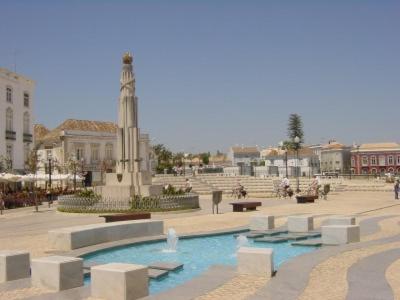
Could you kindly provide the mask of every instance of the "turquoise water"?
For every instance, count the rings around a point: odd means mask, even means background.
[[[113,262],[132,263],[146,265],[159,261],[172,262],[179,262],[184,264],[183,270],[175,272],[171,272],[165,277],[159,280],[150,280],[150,294],[158,293],[167,290],[183,283],[204,272],[212,265],[220,264],[233,266],[237,264],[237,259],[235,254],[237,247],[237,243],[232,234],[225,234],[221,235],[183,239],[179,240],[177,251],[170,253],[161,251],[166,248],[166,241],[158,242],[152,242],[141,244],[127,246],[98,252],[84,256],[84,260],[90,262],[106,263]],[[274,248],[274,260],[275,270],[285,261],[299,255],[310,252],[317,249],[313,247],[291,246],[289,242],[276,244],[268,243],[255,243],[249,238],[249,247]],[[86,279],[87,284],[91,279]]]

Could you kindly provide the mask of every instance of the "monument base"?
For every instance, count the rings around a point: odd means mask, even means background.
[[[144,171],[143,172],[129,173],[127,172],[122,174],[110,173],[106,173],[106,185],[104,186],[96,187],[96,192],[100,194],[105,198],[115,198],[122,199],[129,198],[140,193],[140,195],[144,197],[153,196],[158,196],[162,194],[162,185],[152,185],[152,180],[150,172]]]

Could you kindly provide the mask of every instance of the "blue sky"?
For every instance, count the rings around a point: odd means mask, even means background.
[[[290,113],[299,113],[303,118],[306,143],[317,143],[333,138],[346,143],[359,142],[400,141],[400,1],[322,1],[124,1],[0,1],[0,66],[14,70],[14,53],[16,53],[17,71],[37,81],[35,111],[36,121],[52,128],[68,118],[116,121],[122,52],[133,51],[134,57],[141,130],[151,134],[156,143],[163,143],[175,151],[206,151],[227,150],[229,146],[237,144],[268,146],[275,145],[287,136],[287,121]]]

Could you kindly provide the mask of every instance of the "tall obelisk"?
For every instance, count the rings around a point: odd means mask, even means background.
[[[117,145],[117,174],[122,174],[128,172],[135,173],[139,172],[139,140],[138,117],[138,109],[137,104],[138,100],[135,94],[135,78],[132,64],[133,58],[130,53],[125,53],[123,57],[123,64],[120,81],[119,113],[118,118]]]
[[[139,140],[140,132],[138,126],[138,99],[135,94],[135,78],[132,65],[133,61],[133,56],[129,53],[124,53],[122,60],[123,64],[120,81],[120,94],[118,104],[117,152],[116,173],[110,173],[106,174],[106,185],[101,188],[101,192],[104,197],[117,198],[123,198],[135,195],[148,196],[162,194],[162,186],[158,185],[152,185],[151,172],[140,170]]]

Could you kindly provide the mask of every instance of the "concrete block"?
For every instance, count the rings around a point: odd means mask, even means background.
[[[157,220],[134,220],[132,221],[125,221],[77,226],[52,230],[48,232],[49,243],[53,249],[66,251],[97,244],[114,241],[131,238],[159,235],[163,235],[163,221]]]
[[[264,215],[258,215],[256,216],[252,216],[250,219],[250,230],[255,231],[260,231],[274,229],[275,225],[274,224],[274,216],[268,215],[262,216]]]
[[[30,257],[29,252],[22,251],[8,250],[0,250],[0,283],[30,277]]]
[[[356,221],[355,217],[349,216],[332,216],[327,219],[327,225],[356,225]]]
[[[34,259],[32,259],[32,285],[38,287],[42,287],[57,291],[59,291],[79,287],[83,285],[83,259],[63,256],[50,256]]]
[[[116,300],[138,299],[146,296],[149,294],[148,287],[148,269],[146,266],[130,264],[115,263],[108,264],[97,266],[91,268],[91,296],[105,299]]]
[[[244,247],[240,247],[237,252],[237,256],[238,264],[237,269],[239,274],[249,274],[253,275],[271,277],[273,273],[273,248],[262,248]]]
[[[313,216],[289,216],[287,222],[288,231],[291,232],[306,232],[310,231],[314,229],[313,220]]]
[[[352,243],[360,241],[360,227],[357,225],[328,225],[326,226],[322,226],[322,243],[328,245],[336,245]]]

